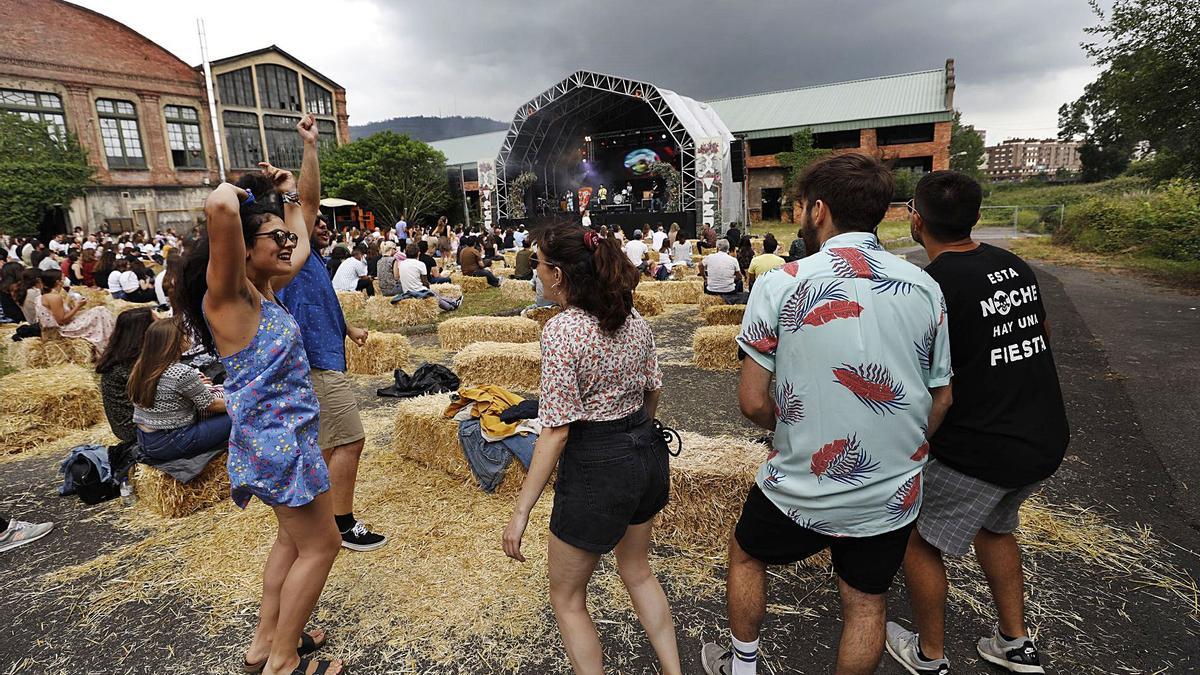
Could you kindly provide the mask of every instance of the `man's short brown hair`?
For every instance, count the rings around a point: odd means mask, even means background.
[[[822,201],[830,211],[834,225],[840,232],[857,231],[873,231],[883,219],[894,194],[895,187],[891,171],[874,157],[859,153],[845,153],[820,159],[807,166],[797,183],[797,196],[810,209],[817,200]]]

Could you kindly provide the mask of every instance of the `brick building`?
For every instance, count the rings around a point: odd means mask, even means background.
[[[0,110],[45,122],[53,135],[68,131],[78,139],[95,170],[94,185],[70,204],[50,210],[41,226],[43,237],[70,227],[155,230],[170,227],[190,227],[202,214],[203,201],[220,178],[203,70],[188,64],[131,28],[99,13],[59,0],[0,0]],[[218,119],[227,171],[234,176],[247,165],[246,151],[260,150],[254,163],[265,157],[287,168],[299,168],[298,140],[293,128],[303,109],[315,112],[325,143],[349,142],[345,90],[276,46],[213,62],[220,113],[234,122]]]
[[[345,89],[275,45],[266,48],[212,61],[211,65],[219,120],[222,130],[223,155],[227,172],[233,176],[257,168],[257,162],[265,159],[278,166],[299,169],[303,146],[294,130],[303,113],[310,112],[316,116],[322,147],[350,142]]]
[[[843,152],[854,151],[877,155],[897,168],[921,173],[949,168],[949,152],[955,84],[954,63],[950,58],[938,69],[707,101],[734,135],[746,140],[746,181],[738,185],[745,190],[750,221],[771,220],[793,221],[795,206],[787,200],[786,169],[777,162],[776,154],[791,150],[792,134],[804,129],[813,131],[815,146]],[[430,144],[447,155],[447,163],[455,177],[462,177],[454,186],[473,206],[477,199],[476,160],[495,158],[507,132],[503,131],[437,141]]]
[[[1060,141],[1056,139],[1009,139],[998,145],[986,148],[987,164],[984,173],[989,179],[998,181],[1027,179],[1041,176],[1050,177],[1061,171],[1077,174],[1083,170],[1079,154],[1080,141]]]

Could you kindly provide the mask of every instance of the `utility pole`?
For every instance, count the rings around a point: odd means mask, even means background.
[[[197,18],[197,28],[207,92],[209,113],[221,182],[226,182],[226,177],[223,150],[223,140],[220,133],[217,115],[217,111],[212,73],[208,56],[206,32],[203,18]]]

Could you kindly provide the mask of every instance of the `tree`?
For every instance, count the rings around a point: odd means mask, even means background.
[[[955,109],[952,124],[950,147],[950,169],[964,173],[978,180],[982,180],[982,172],[980,167],[985,151],[983,139],[975,130],[974,126],[961,124],[961,112]]]
[[[50,135],[46,126],[40,122],[26,120],[15,114],[0,112],[0,230],[12,235],[27,236],[36,235],[45,212],[55,204],[67,204],[75,197],[82,196],[94,172],[76,139],[68,133],[62,141]]]
[[[1090,2],[1101,23],[1085,30],[1098,41],[1082,45],[1092,62],[1104,69],[1096,80],[1086,87],[1083,97],[1060,108],[1060,138],[1083,138],[1081,150],[1085,180],[1114,175],[1127,166],[1135,142],[1145,139],[1156,152],[1174,158],[1181,174],[1200,177],[1200,126],[1197,122],[1200,104],[1200,12],[1196,11],[1195,0],[1115,0],[1107,14],[1096,0]]]
[[[788,170],[787,185],[794,186],[795,180],[807,166],[816,160],[831,153],[829,149],[816,149],[813,145],[813,134],[808,128],[792,134],[792,151],[777,153],[776,158],[779,164]]]
[[[915,190],[919,177],[916,172],[910,169],[902,168],[892,170],[895,188],[893,198],[897,201],[906,201],[914,197]]]
[[[427,144],[389,131],[384,131],[333,149],[321,161],[322,183],[330,195],[354,201],[380,215],[386,223],[397,222],[403,212],[409,221],[440,213],[450,202],[444,155]]]

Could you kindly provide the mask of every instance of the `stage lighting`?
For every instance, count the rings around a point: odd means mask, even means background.
[[[590,135],[588,135],[584,137],[585,142],[591,142],[592,140],[592,139]]]
[[[662,139],[666,139],[667,137],[667,135],[665,133],[661,135]]]

